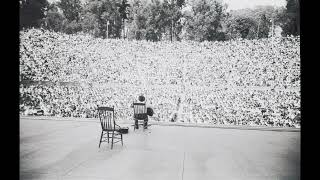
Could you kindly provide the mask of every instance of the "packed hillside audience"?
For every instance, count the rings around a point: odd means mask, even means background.
[[[250,125],[282,126],[290,126],[288,127],[298,126],[299,123],[297,119],[300,112],[300,96],[299,92],[291,91],[271,90],[232,88],[225,88],[203,89],[196,91],[189,91],[185,106],[184,107],[184,114],[189,112],[195,122],[208,122],[218,124]],[[190,121],[189,119],[183,119],[185,120]]]
[[[280,126],[300,127],[300,37],[288,37],[253,40],[237,40],[221,42],[195,42],[189,41],[172,43],[163,41],[159,42],[135,41],[94,38],[85,34],[69,35],[41,29],[30,29],[20,32],[20,112],[24,114],[33,114],[36,108],[43,110],[45,115],[68,117],[96,117],[96,106],[105,104],[115,106],[118,118],[130,118],[133,111],[130,106],[140,94],[144,94],[155,112],[154,119],[161,121],[172,121],[172,117],[179,111],[178,117],[173,121],[186,122],[224,124]],[[31,84],[26,81],[46,82],[50,84],[39,83]],[[181,105],[182,111],[178,110]]]

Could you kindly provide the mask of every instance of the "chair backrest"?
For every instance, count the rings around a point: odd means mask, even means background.
[[[98,114],[100,121],[102,129],[103,130],[114,130],[115,128],[114,110],[114,107],[98,107]]]
[[[147,117],[147,111],[146,104],[144,103],[133,103],[134,114],[134,118],[137,119],[146,119]]]

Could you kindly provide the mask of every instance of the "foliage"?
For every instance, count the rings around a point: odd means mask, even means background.
[[[165,31],[164,33],[169,35],[170,40],[172,41],[173,39],[180,40],[179,34],[181,33],[182,27],[180,20],[182,17],[181,8],[184,2],[182,1],[174,1],[168,2],[170,1],[165,0],[162,5],[162,9],[163,14],[162,16],[165,20],[164,19],[163,25],[165,29]]]
[[[176,2],[175,2],[177,6],[177,7],[182,8],[185,4],[186,3],[185,0],[176,0]]]
[[[59,12],[57,5],[54,3],[52,4],[50,4],[48,8],[47,14],[44,21],[44,27],[48,29],[50,29],[57,32],[63,30],[63,23],[66,19],[63,15],[63,14]]]
[[[200,41],[209,40],[207,41],[221,40],[225,40],[222,38],[224,38],[222,30],[222,22],[226,16],[226,7],[222,5],[222,3],[217,1],[201,0],[197,2],[196,2],[192,8],[193,13],[192,17],[188,18],[187,23],[187,30],[189,39]]]
[[[82,29],[81,24],[80,24],[75,20],[74,20],[70,22],[66,20],[63,23],[64,31],[65,33],[70,34],[74,34],[81,31]]]
[[[130,6],[130,4],[128,4],[127,0],[122,0],[122,2],[120,3],[116,3],[117,8],[118,6],[118,11],[120,14],[121,20],[122,18],[121,24],[122,22],[122,28],[123,34],[122,32],[122,37],[125,37],[125,20],[129,19],[128,18],[128,13],[129,15],[128,9]]]
[[[227,30],[226,35],[227,33],[227,39],[234,39],[241,38],[245,39],[245,38],[249,39],[253,39],[255,36],[255,32],[257,28],[257,26],[256,22],[252,19],[248,17],[238,16],[237,16],[229,19],[229,21],[227,24]]]
[[[138,0],[134,0],[132,6],[131,6],[128,11],[132,14],[128,16],[128,27],[130,27],[129,34],[129,38],[138,40],[145,39],[149,41],[160,41],[165,30],[165,24],[167,21],[166,13],[163,9],[163,5],[159,0],[155,0],[150,2]]]
[[[118,12],[119,10],[120,15],[123,20],[128,19],[128,9],[130,6],[130,4],[128,4],[127,0],[122,0],[122,2],[120,3],[116,3],[116,4],[118,8]]]
[[[121,29],[121,23],[122,25],[121,17],[120,13],[119,13],[116,0],[90,0],[86,5],[84,11],[84,15],[82,21],[82,25],[84,25],[85,31],[88,32],[92,32],[96,37],[109,38],[109,37],[114,38],[118,38],[120,37]]]
[[[71,34],[76,33],[82,30],[81,24],[80,21],[80,17],[82,10],[82,6],[80,0],[61,0],[61,1],[57,3],[57,5],[61,11],[62,11],[65,18],[65,20],[63,20],[63,27],[62,31],[68,34]]]
[[[36,27],[40,27],[42,21],[45,16],[46,11],[49,4],[47,1],[48,0],[20,0],[20,18],[19,16],[20,24],[20,29],[25,28]]]
[[[99,32],[98,34],[98,23],[96,18],[95,15],[90,12],[88,12],[82,16],[81,24],[82,28],[83,31],[87,33],[94,34],[92,35],[98,36]]]
[[[130,39],[134,39],[139,40],[144,39],[144,38],[146,34],[146,28],[147,24],[146,23],[147,19],[146,12],[147,14],[147,9],[144,5],[143,7],[143,2],[140,1],[142,0],[134,0],[131,7],[130,6],[128,10],[129,12],[128,19],[128,23],[127,27],[129,28],[128,37]]]
[[[300,4],[299,0],[287,0],[286,10],[282,18],[283,22],[283,35],[300,35]]]
[[[275,8],[271,6],[259,6],[252,9],[244,9],[233,11],[229,14],[227,21],[225,22],[227,34],[227,39],[244,38],[248,39],[259,38],[267,38],[272,28],[272,22],[274,22],[274,25],[280,25],[281,23],[280,17],[282,8]]]
[[[94,35],[95,37],[108,38],[126,38],[140,40],[159,41],[163,40],[178,41],[185,39],[200,41],[221,41],[230,39],[243,38],[247,39],[264,38],[274,34],[274,30],[276,26],[281,26],[283,35],[299,35],[299,23],[300,19],[299,14],[299,2],[296,0],[287,0],[287,4],[286,8],[278,8],[271,6],[258,6],[252,9],[244,9],[227,12],[227,6],[220,0],[129,0],[87,0],[83,4],[81,0],[62,0],[57,3],[48,4],[46,0],[20,0],[20,29],[23,27],[38,27],[43,24],[45,28],[70,34],[76,33],[80,31]]]
[[[59,8],[63,11],[64,16],[66,17],[69,22],[71,22],[75,20],[77,23],[80,19],[80,14],[82,10],[82,8],[80,0],[61,0],[58,3]]]
[[[265,14],[264,14],[262,15],[261,16],[259,20],[258,28],[257,32],[258,36],[258,38],[267,38],[268,36],[271,24],[271,23],[267,18]]]

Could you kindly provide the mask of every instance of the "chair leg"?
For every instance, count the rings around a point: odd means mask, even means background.
[[[139,129],[139,124],[138,120],[135,120],[135,129]]]
[[[114,137],[114,130],[112,133],[112,138],[111,149],[113,149]]]
[[[121,141],[123,147],[123,135],[121,133]]]
[[[143,124],[145,130],[146,128],[147,130],[148,125],[148,121],[146,120],[144,120],[144,126]]]
[[[99,149],[100,147],[103,134],[103,132],[102,130],[100,139],[99,144]]]
[[[107,141],[109,144],[109,131],[107,131]]]

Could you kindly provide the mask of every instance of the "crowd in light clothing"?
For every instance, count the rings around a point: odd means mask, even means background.
[[[154,119],[158,121],[177,121],[185,123],[201,123],[247,125],[277,126],[300,127],[300,37],[283,37],[253,40],[242,39],[222,42],[195,42],[191,41],[173,42],[164,42],[132,41],[120,39],[107,39],[95,38],[85,34],[68,35],[41,29],[20,30],[20,112],[25,115],[34,114],[35,109],[43,109],[44,115],[66,117],[97,117],[96,109],[98,105],[105,104],[115,106],[118,117],[127,119],[131,117],[133,112],[131,105],[139,95],[143,94],[154,111]]]

